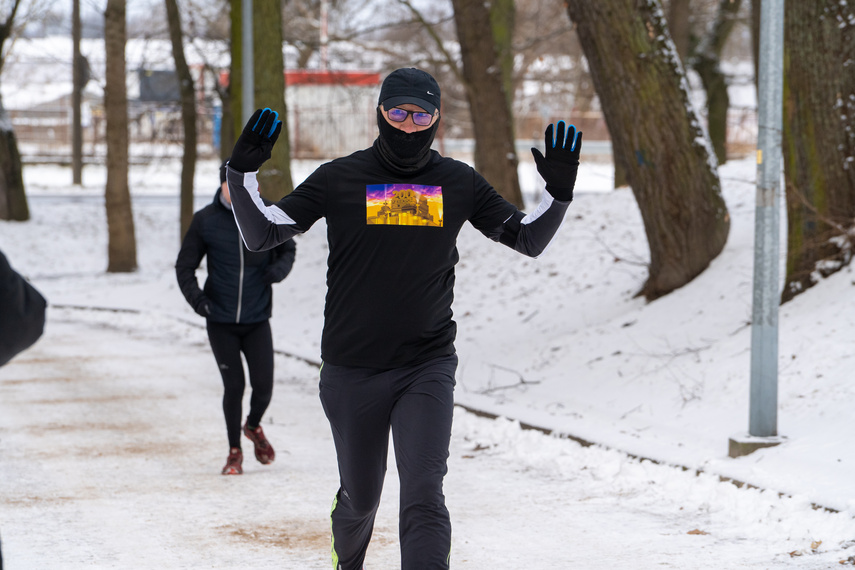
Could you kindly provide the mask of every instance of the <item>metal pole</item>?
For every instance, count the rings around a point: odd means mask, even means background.
[[[242,0],[242,75],[242,116],[244,125],[248,122],[255,109],[254,96],[254,56],[253,25],[253,0]]]
[[[751,436],[764,437],[777,436],[779,265],[779,206],[780,202],[783,76],[784,0],[762,0],[760,29],[758,99],[759,110],[755,228],[755,245],[751,355],[750,411],[749,432]]]

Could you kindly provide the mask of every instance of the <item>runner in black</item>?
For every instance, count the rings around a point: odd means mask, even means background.
[[[384,480],[388,436],[391,428],[401,481],[400,530],[403,570],[449,569],[451,528],[442,490],[450,439],[456,357],[454,343],[457,328],[452,318],[454,267],[458,259],[456,240],[462,225],[467,221],[489,238],[535,258],[550,244],[572,199],[583,134],[561,122],[546,129],[546,156],[532,148],[538,170],[546,182],[543,200],[533,213],[526,215],[501,197],[474,168],[430,150],[440,118],[440,88],[425,71],[410,68],[393,71],[382,84],[377,109],[379,135],[372,147],[322,165],[290,194],[274,205],[265,205],[258,192],[256,172],[269,156],[282,127],[277,114],[269,109],[256,111],[238,139],[227,169],[236,220],[250,250],[269,249],[308,229],[320,218],[326,218],[329,248],[325,318],[322,340],[320,397],[331,426],[336,447],[341,483],[331,511],[334,569],[361,570]]]
[[[224,165],[220,169],[221,185],[210,204],[195,213],[185,236],[175,264],[177,279],[181,290],[187,301],[199,315],[205,317],[210,344],[220,371],[224,388],[222,403],[230,451],[222,475],[241,475],[243,458],[241,441],[242,402],[246,383],[241,355],[246,359],[251,389],[250,409],[242,432],[253,442],[256,459],[264,465],[275,461],[274,449],[264,435],[260,422],[271,400],[273,388],[273,346],[269,321],[272,310],[272,284],[282,281],[289,273],[294,262],[296,249],[293,241],[287,241],[269,251],[258,253],[247,250],[241,240],[233,214]],[[195,272],[206,255],[208,275],[203,291],[199,286]]]

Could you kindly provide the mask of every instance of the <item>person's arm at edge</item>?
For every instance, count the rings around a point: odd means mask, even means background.
[[[257,172],[240,172],[227,165],[226,169],[232,208],[239,231],[248,249],[252,251],[261,251],[270,249],[305,231],[277,204],[265,205],[258,191]]]
[[[206,245],[199,232],[200,214],[196,213],[184,237],[175,264],[176,278],[180,289],[189,305],[201,316],[207,316],[207,312],[204,306],[208,300],[204,292],[199,285],[196,272],[207,250]]]

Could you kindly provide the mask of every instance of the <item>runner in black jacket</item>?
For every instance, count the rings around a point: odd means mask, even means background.
[[[338,570],[361,570],[385,475],[388,437],[392,430],[401,485],[400,534],[403,570],[449,569],[451,528],[442,490],[450,438],[456,365],[452,306],[457,234],[467,221],[488,237],[529,256],[538,257],[550,243],[572,199],[582,135],[562,122],[546,130],[546,156],[532,148],[539,171],[547,183],[541,204],[528,216],[502,198],[474,168],[430,150],[439,120],[440,88],[429,74],[412,68],[393,71],[382,84],[377,111],[379,135],[372,147],[322,165],[290,194],[274,205],[265,205],[258,192],[256,171],[268,157],[281,128],[277,114],[268,109],[256,111],[236,143],[227,172],[236,217],[245,242],[252,251],[269,249],[308,229],[321,217],[326,218],[329,247],[325,320],[321,347],[324,364],[321,370],[320,397],[333,431],[341,482],[331,513],[334,567]]]
[[[225,164],[220,168],[221,188],[216,192],[213,202],[195,213],[184,239],[175,266],[179,286],[187,301],[196,312],[207,319],[207,330],[211,346],[219,367],[224,385],[223,405],[230,451],[226,464],[222,471],[224,475],[242,473],[242,454],[240,441],[242,406],[245,383],[241,351],[246,359],[252,390],[249,413],[243,428],[244,433],[254,444],[256,458],[263,464],[274,462],[275,452],[263,433],[260,422],[272,396],[273,382],[273,348],[269,322],[272,311],[272,284],[282,281],[291,270],[295,256],[295,246],[292,239],[268,251],[254,252],[247,250],[241,240],[231,209],[228,186],[225,182]],[[203,291],[198,284],[195,272],[206,255],[208,275]]]

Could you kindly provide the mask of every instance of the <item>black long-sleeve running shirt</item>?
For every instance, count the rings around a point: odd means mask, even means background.
[[[240,173],[228,167],[227,175],[234,213],[245,243],[250,250],[265,250],[309,229],[319,218],[326,218],[329,248],[325,316],[321,347],[323,361],[336,365],[387,369],[419,363],[438,356],[453,354],[456,326],[452,318],[454,267],[459,258],[455,242],[463,223],[467,221],[490,238],[535,258],[542,253],[560,226],[569,203],[555,201],[545,192],[543,201],[534,213],[527,216],[501,197],[472,167],[434,152],[428,165],[416,174],[403,176],[384,168],[373,147],[322,165],[290,194],[272,206],[265,206],[259,195],[255,173]]]

